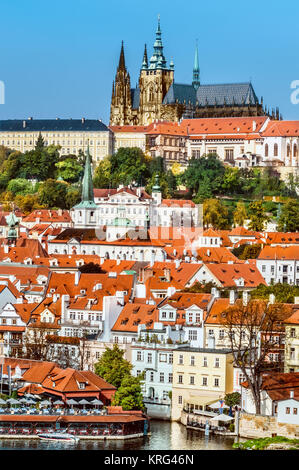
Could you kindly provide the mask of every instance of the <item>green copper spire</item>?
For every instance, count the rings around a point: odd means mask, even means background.
[[[147,50],[146,43],[145,45],[143,59],[142,65],[142,69],[147,69],[148,67],[148,63]]]
[[[152,69],[156,69],[159,64],[159,68],[167,69],[166,68],[166,60],[163,54],[163,46],[161,36],[160,19],[160,15],[158,15],[158,24],[156,32],[156,39],[154,45],[154,53],[150,60],[150,64],[149,68]]]
[[[193,73],[193,77],[192,84],[196,91],[199,88],[200,84],[200,78],[199,71],[200,73],[199,66],[199,62],[198,49],[198,45],[196,41],[195,57],[194,62]]]
[[[94,201],[93,186],[92,175],[91,164],[91,160],[89,150],[89,144],[88,144],[85,161],[84,173],[82,183],[82,189],[81,202],[76,206],[74,207],[88,207],[92,208],[97,207]]]
[[[91,166],[91,162],[89,150],[89,143],[88,145],[86,154],[84,174],[82,185],[82,202],[94,202],[93,188],[92,175]]]
[[[155,176],[155,183],[153,187],[152,188],[152,192],[161,192],[161,189],[159,181],[159,176],[158,172]]]
[[[16,241],[17,237],[17,233],[16,226],[20,225],[19,224],[19,221],[14,212],[14,210],[6,217],[6,221],[9,227],[7,238],[8,238],[9,243],[12,243]]]

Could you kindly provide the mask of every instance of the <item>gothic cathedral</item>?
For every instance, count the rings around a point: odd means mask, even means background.
[[[174,65],[172,60],[168,67],[163,52],[163,46],[161,37],[160,18],[158,23],[152,57],[148,60],[146,44],[144,52],[138,87],[131,89],[130,76],[125,65],[124,47],[122,42],[119,62],[115,79],[113,83],[111,104],[110,121],[110,126],[136,125],[145,126],[156,120],[171,121],[176,122],[183,118],[218,117],[232,117],[270,115],[268,111],[263,108],[263,100],[259,101],[250,82],[227,84],[200,84],[200,76],[198,50],[196,46],[192,84],[179,84],[174,81]],[[271,118],[280,119],[279,110],[272,110]]]

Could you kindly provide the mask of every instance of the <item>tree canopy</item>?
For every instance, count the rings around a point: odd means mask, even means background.
[[[119,388],[123,380],[128,374],[129,376],[133,366],[130,362],[124,359],[124,351],[119,348],[117,344],[114,344],[112,349],[107,346],[105,351],[102,355],[99,360],[95,365],[95,373],[111,384],[118,388]]]

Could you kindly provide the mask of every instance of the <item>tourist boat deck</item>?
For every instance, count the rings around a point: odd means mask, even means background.
[[[74,436],[78,436],[82,439],[126,439],[140,437],[149,434],[149,418],[140,412],[123,412],[118,414],[112,414],[101,416],[91,414],[86,416],[78,415],[73,416],[71,415],[27,415],[12,414],[0,415],[0,438],[39,438],[39,434],[51,432],[64,432]]]

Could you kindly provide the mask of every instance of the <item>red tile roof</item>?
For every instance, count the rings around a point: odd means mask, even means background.
[[[263,137],[286,137],[290,136],[297,137],[299,136],[299,121],[270,121],[267,126],[265,130],[262,134]]]

